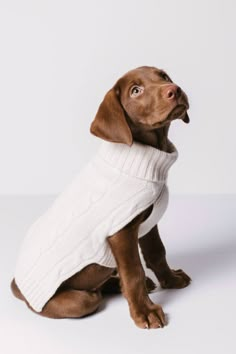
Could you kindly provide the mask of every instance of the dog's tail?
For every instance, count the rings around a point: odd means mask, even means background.
[[[24,298],[19,289],[15,281],[15,279],[13,279],[11,283],[11,288],[12,292],[16,298],[21,299],[19,300],[24,300]]]

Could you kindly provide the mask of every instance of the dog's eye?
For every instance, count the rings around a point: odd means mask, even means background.
[[[132,87],[130,91],[130,96],[132,97],[136,97],[142,94],[144,90],[144,88],[140,86],[135,85],[135,86]]]

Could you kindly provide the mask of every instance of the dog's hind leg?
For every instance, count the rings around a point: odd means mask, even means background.
[[[31,307],[22,294],[16,283],[14,279],[11,284],[11,288],[13,293],[18,299],[23,300],[32,311],[40,315],[45,317],[58,319],[61,318],[77,318],[85,316],[95,312],[98,308],[102,300],[102,296],[100,290],[92,291],[85,290],[65,289],[59,289],[55,294],[46,304],[41,312],[37,312]]]
[[[41,312],[39,313],[41,316],[58,319],[63,318],[79,318],[91,314],[97,310],[102,300],[102,297],[100,291],[88,291],[80,290],[68,289],[66,290],[62,290],[55,294],[46,304]]]

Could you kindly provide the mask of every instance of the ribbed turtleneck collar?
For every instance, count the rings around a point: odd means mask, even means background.
[[[97,155],[113,167],[131,176],[155,182],[165,181],[167,177],[168,171],[171,166],[176,160],[178,156],[178,153],[174,145],[171,143],[172,152],[168,153],[157,149],[153,147],[136,142],[129,146],[125,144],[115,143],[103,141]]]

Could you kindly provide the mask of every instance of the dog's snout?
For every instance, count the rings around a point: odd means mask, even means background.
[[[173,84],[166,86],[164,91],[163,93],[165,98],[169,100],[177,99],[181,94],[181,88],[174,84]]]

